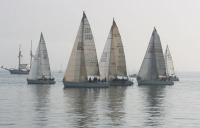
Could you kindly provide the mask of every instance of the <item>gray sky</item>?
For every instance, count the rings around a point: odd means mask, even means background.
[[[154,26],[155,25],[160,36],[163,48],[164,50],[168,43],[172,54],[176,71],[200,71],[200,44],[200,0],[0,0],[0,65],[11,66],[17,66],[17,53],[19,44],[21,44],[24,56],[24,61],[29,62],[30,41],[33,40],[33,50],[34,54],[38,43],[41,30],[47,43],[47,46],[52,70],[57,70],[61,68],[65,70],[78,29],[81,19],[83,10],[85,10],[93,32],[97,49],[98,59],[100,58],[102,51],[112,23],[112,19],[114,16],[122,37],[127,62],[128,72],[133,72],[138,71],[142,62]]]

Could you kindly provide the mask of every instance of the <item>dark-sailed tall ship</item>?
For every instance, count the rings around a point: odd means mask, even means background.
[[[9,71],[11,75],[12,74],[19,74],[24,75],[29,74],[30,68],[29,64],[22,63],[21,61],[23,56],[22,53],[21,49],[19,46],[18,60],[18,67],[16,68],[7,68],[3,66],[1,66],[1,68]],[[32,49],[30,52],[30,57],[31,55],[30,59],[31,58],[30,62],[31,64],[32,58]],[[31,46],[32,48],[32,44],[31,42]]]

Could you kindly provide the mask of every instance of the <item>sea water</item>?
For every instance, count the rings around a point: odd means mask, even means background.
[[[180,82],[175,82],[175,86],[137,86],[136,80],[134,86],[124,87],[113,87],[105,89],[63,89],[62,79],[63,77],[63,73],[53,73],[57,83],[54,85],[27,85],[26,79],[27,75],[11,75],[5,71],[0,71],[0,128],[55,128],[53,127],[62,128],[109,128],[113,127],[122,128],[200,128],[200,73],[179,73]]]

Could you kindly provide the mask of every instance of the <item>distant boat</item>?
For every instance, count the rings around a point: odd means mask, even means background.
[[[27,79],[28,84],[55,84],[55,81],[53,77],[52,79],[51,73],[49,61],[49,59],[46,46],[44,38],[42,32],[41,34],[39,44],[35,54],[33,57],[33,59],[29,75]]]
[[[174,69],[173,60],[169,49],[168,45],[167,45],[165,53],[165,58],[166,72],[167,76],[173,81],[179,81],[179,79],[176,75]]]
[[[17,74],[24,75],[29,74],[30,68],[28,64],[25,64],[21,63],[21,58],[23,57],[22,52],[20,47],[19,46],[18,60],[18,68],[7,68],[3,66],[1,66],[1,68],[9,71],[11,75],[12,74]]]
[[[117,25],[113,18],[113,23],[111,28],[105,45],[100,61],[100,69],[101,79],[106,79],[109,83],[110,85],[117,86],[126,86],[134,84],[128,79],[126,67],[126,62],[125,57],[124,50],[120,34]]]
[[[91,29],[87,18],[84,12],[83,11],[83,16],[81,22],[78,32],[71,54],[66,71],[63,79],[64,87],[65,88],[98,88],[107,87],[109,86],[105,83],[107,82],[100,82],[99,76],[100,76],[99,72],[99,68],[96,51],[95,45]]]
[[[138,85],[173,85],[174,83],[173,81],[169,80],[166,74],[166,70],[164,57],[162,48],[160,38],[155,28],[154,28],[146,53],[141,66],[137,77]]]

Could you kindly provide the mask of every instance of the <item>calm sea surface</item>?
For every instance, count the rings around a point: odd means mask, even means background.
[[[26,76],[20,75],[11,75],[7,72],[0,71],[0,128],[65,128],[109,128],[113,127],[126,128],[191,128],[200,128],[200,73],[180,73],[179,76],[181,81],[174,84],[174,86],[163,86],[165,87],[154,86],[150,87],[146,86],[137,86],[137,84],[129,87],[112,87],[108,89],[63,89],[62,79],[63,75],[62,73],[53,73],[57,81],[56,85],[26,85]]]

